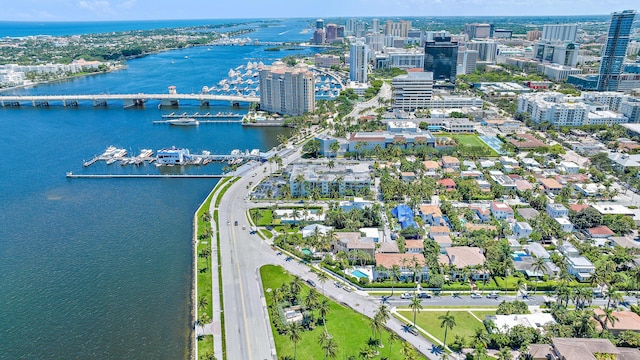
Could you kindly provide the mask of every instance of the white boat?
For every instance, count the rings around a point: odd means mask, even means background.
[[[196,119],[192,118],[184,117],[185,118],[180,118],[168,120],[167,122],[169,125],[180,126],[195,126],[199,125],[199,123]]]

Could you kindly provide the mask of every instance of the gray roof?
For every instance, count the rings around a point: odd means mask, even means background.
[[[536,210],[532,208],[518,208],[517,211],[519,215],[520,215],[527,220],[530,220],[534,218],[539,215],[539,212]]]
[[[550,257],[549,253],[541,244],[537,243],[532,243],[525,247],[529,254],[531,254],[539,258],[541,258],[545,259]]]

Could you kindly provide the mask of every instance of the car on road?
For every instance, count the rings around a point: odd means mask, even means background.
[[[289,256],[285,258],[285,262],[286,260],[287,262],[292,260],[292,257]]]
[[[491,292],[491,293],[486,295],[486,298],[491,299],[498,299],[499,296],[498,293],[494,291],[495,292]]]
[[[407,326],[406,328],[407,332],[408,332],[415,336],[418,336],[419,334],[418,330],[415,327],[411,326]]]
[[[234,224],[236,226],[238,226],[238,221],[235,221]]]
[[[316,287],[316,285],[314,281],[310,279],[308,279],[307,278],[306,283],[309,285],[313,287]]]
[[[471,298],[474,299],[478,299],[483,297],[479,294],[475,292],[474,292],[472,293],[471,294]]]
[[[425,292],[419,292],[417,295],[418,298],[429,299],[432,297],[429,293]]]
[[[340,282],[336,281],[335,280],[334,285],[339,288],[343,286],[342,285]]]
[[[230,225],[230,221],[227,221],[227,225],[229,226]]]
[[[354,290],[350,287],[345,285],[344,287],[343,285],[343,290],[345,290],[347,292],[351,292]]]
[[[413,297],[414,296],[410,293],[408,292],[404,292],[406,293],[401,294],[400,298],[403,299],[412,299]]]
[[[246,226],[244,224],[242,227],[242,230],[246,230]]]
[[[281,254],[282,256],[282,252],[277,252],[276,255],[280,256]]]
[[[452,296],[454,298],[461,298],[460,294],[458,293],[453,293]]]

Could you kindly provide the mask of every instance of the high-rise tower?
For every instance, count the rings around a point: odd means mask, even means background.
[[[632,24],[636,13],[634,10],[627,10],[620,12],[614,12],[612,15],[606,43],[603,48],[598,83],[598,91],[617,91],[620,81],[620,75],[623,70],[623,64],[631,31]]]

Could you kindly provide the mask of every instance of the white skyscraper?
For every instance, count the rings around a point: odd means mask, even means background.
[[[350,45],[350,80],[356,82],[367,83],[368,57],[369,49],[362,38],[357,38],[355,42]]]
[[[378,33],[380,29],[380,20],[377,18],[373,18],[371,22],[371,29],[370,27],[371,32],[376,33]]]

